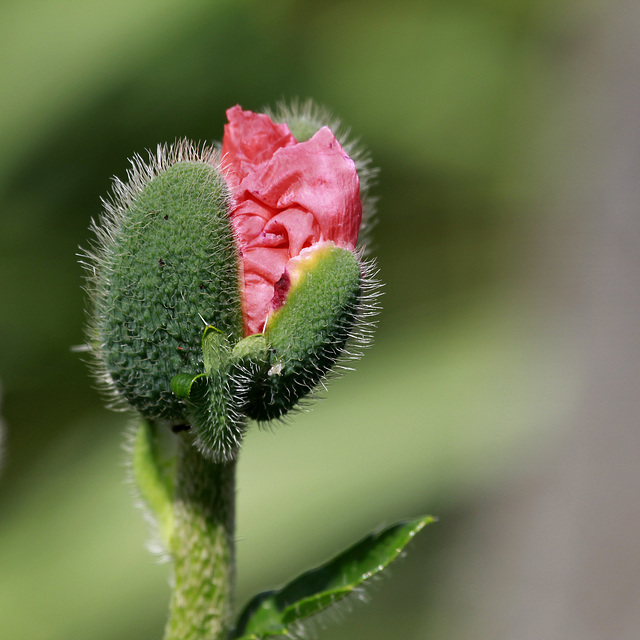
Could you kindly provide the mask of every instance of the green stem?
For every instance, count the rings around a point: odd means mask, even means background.
[[[235,462],[215,463],[204,458],[196,448],[189,434],[181,434],[179,447],[174,506],[174,527],[171,547],[174,570],[174,581],[169,620],[165,632],[165,640],[221,640],[227,636],[232,623],[232,597],[234,577]]]

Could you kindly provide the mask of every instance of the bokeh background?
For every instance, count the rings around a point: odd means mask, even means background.
[[[371,604],[351,603],[344,608],[344,625],[318,620],[319,639],[636,639],[640,623],[638,364],[639,159],[640,13],[636,2],[505,0],[325,0],[317,3],[291,0],[2,0],[0,7],[0,356],[4,458],[0,481],[0,637],[15,640],[161,638],[166,613],[169,570],[146,551],[147,527],[132,503],[122,451],[127,417],[107,412],[74,345],[82,344],[85,300],[76,255],[114,175],[124,177],[130,156],[179,137],[208,141],[221,138],[225,108],[238,103],[254,111],[283,99],[311,97],[341,117],[368,148],[380,169],[378,222],[373,244],[385,290],[376,343],[353,372],[332,384],[324,401],[277,430],[251,429],[241,458],[238,499],[238,604],[318,563],[381,524],[430,512],[439,518],[370,592]]]

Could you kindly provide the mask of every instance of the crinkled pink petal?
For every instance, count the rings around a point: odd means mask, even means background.
[[[359,181],[354,163],[344,151],[329,128],[323,127],[308,141],[276,151],[271,160],[257,167],[255,172],[247,175],[237,188],[276,209],[281,210],[295,205],[312,213],[319,224],[322,236],[319,240],[331,240],[350,249],[355,247],[362,218],[362,207],[359,194]]]
[[[243,307],[245,330],[246,336],[262,332],[268,314],[272,309],[272,303],[275,285],[285,270],[289,258],[288,249],[277,249],[261,247],[247,249],[243,253],[244,281]],[[278,277],[274,281],[274,274],[278,273]]]
[[[268,116],[245,111],[237,106],[227,111],[229,120],[223,140],[223,171],[234,197],[231,220],[242,253],[243,289],[243,307],[246,335],[262,332],[267,315],[281,304],[286,296],[286,264],[303,250],[320,242],[332,241],[339,246],[351,249],[355,248],[362,216],[358,177],[355,165],[345,152],[329,128],[323,127],[308,141],[297,143],[286,126],[273,123]]]
[[[229,122],[224,128],[224,134],[222,152],[223,161],[228,169],[226,177],[232,188],[232,183],[238,184],[254,166],[270,159],[276,150],[283,147],[297,143],[286,124],[276,124],[266,114],[257,114],[250,111],[245,111],[237,105],[225,111]]]
[[[247,199],[236,204],[232,212],[232,222],[237,239],[238,238],[241,248],[251,246],[262,233],[265,226],[273,217],[275,213],[274,209],[252,199]]]
[[[289,255],[294,256],[299,254],[302,249],[315,243],[320,235],[320,229],[316,219],[312,213],[296,207],[292,207],[277,214],[264,225],[261,242],[262,246],[287,246]]]
[[[255,275],[269,282],[272,287],[284,271],[287,262],[290,258],[288,248],[276,248],[259,246],[248,248],[243,252],[243,259],[245,278],[249,275]],[[274,273],[278,273],[278,277],[274,279]]]

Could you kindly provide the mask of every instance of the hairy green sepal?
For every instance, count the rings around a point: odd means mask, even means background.
[[[195,444],[205,456],[213,460],[228,460],[234,458],[240,445],[246,424],[246,418],[241,411],[242,388],[234,375],[235,370],[230,343],[226,336],[214,326],[207,326],[202,336],[202,353],[205,372],[195,374],[179,373],[171,379],[171,387],[175,395],[186,402],[189,425],[193,427],[195,435]]]
[[[374,576],[382,571],[403,552],[404,548],[424,526],[434,521],[433,517],[424,517],[413,521],[402,522],[376,533],[371,534],[324,565],[305,573],[279,590],[262,593],[252,599],[241,614],[232,638],[242,640],[260,640],[272,637],[288,637],[300,622],[327,609],[352,594]]]
[[[227,212],[228,190],[218,169],[205,162],[175,162],[146,183],[121,214],[112,232],[113,237],[105,249],[96,279],[97,301],[96,337],[100,345],[101,359],[111,382],[120,396],[148,419],[186,420],[185,404],[171,389],[170,380],[180,372],[202,372],[204,367],[201,343],[203,320],[214,325],[234,342],[241,337],[242,325],[239,284],[238,255]]]
[[[350,335],[357,316],[361,293],[361,270],[358,258],[352,251],[329,245],[320,248],[306,266],[300,269],[283,306],[269,318],[264,334],[266,358],[261,344],[255,348],[261,350],[254,360],[258,372],[248,393],[245,409],[247,415],[255,420],[265,421],[280,417],[292,408],[319,383],[340,356]]]

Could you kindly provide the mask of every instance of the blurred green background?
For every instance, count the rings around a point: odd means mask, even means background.
[[[192,0],[4,0],[0,6],[0,373],[5,455],[0,484],[0,637],[21,640],[161,638],[168,598],[168,570],[144,549],[148,529],[132,503],[122,448],[127,417],[106,411],[83,362],[70,348],[83,342],[84,298],[76,252],[89,242],[88,226],[110,188],[111,175],[124,177],[131,155],[179,137],[208,141],[221,138],[225,109],[237,103],[254,111],[283,99],[311,97],[341,117],[369,149],[381,173],[375,192],[381,198],[373,249],[386,290],[376,343],[354,372],[331,384],[328,398],[273,432],[251,429],[241,460],[238,497],[239,604],[258,590],[278,586],[381,524],[430,512],[439,517],[384,580],[374,587],[369,606],[355,603],[343,626],[319,624],[319,638],[474,638],[481,541],[493,535],[480,516],[497,497],[520,480],[549,443],[549,426],[559,422],[570,390],[559,366],[548,368],[550,344],[541,338],[532,265],[540,259],[540,228],[546,224],[549,174],[545,152],[559,79],[557,64],[574,37],[577,17],[563,3],[529,0],[270,1]]]

